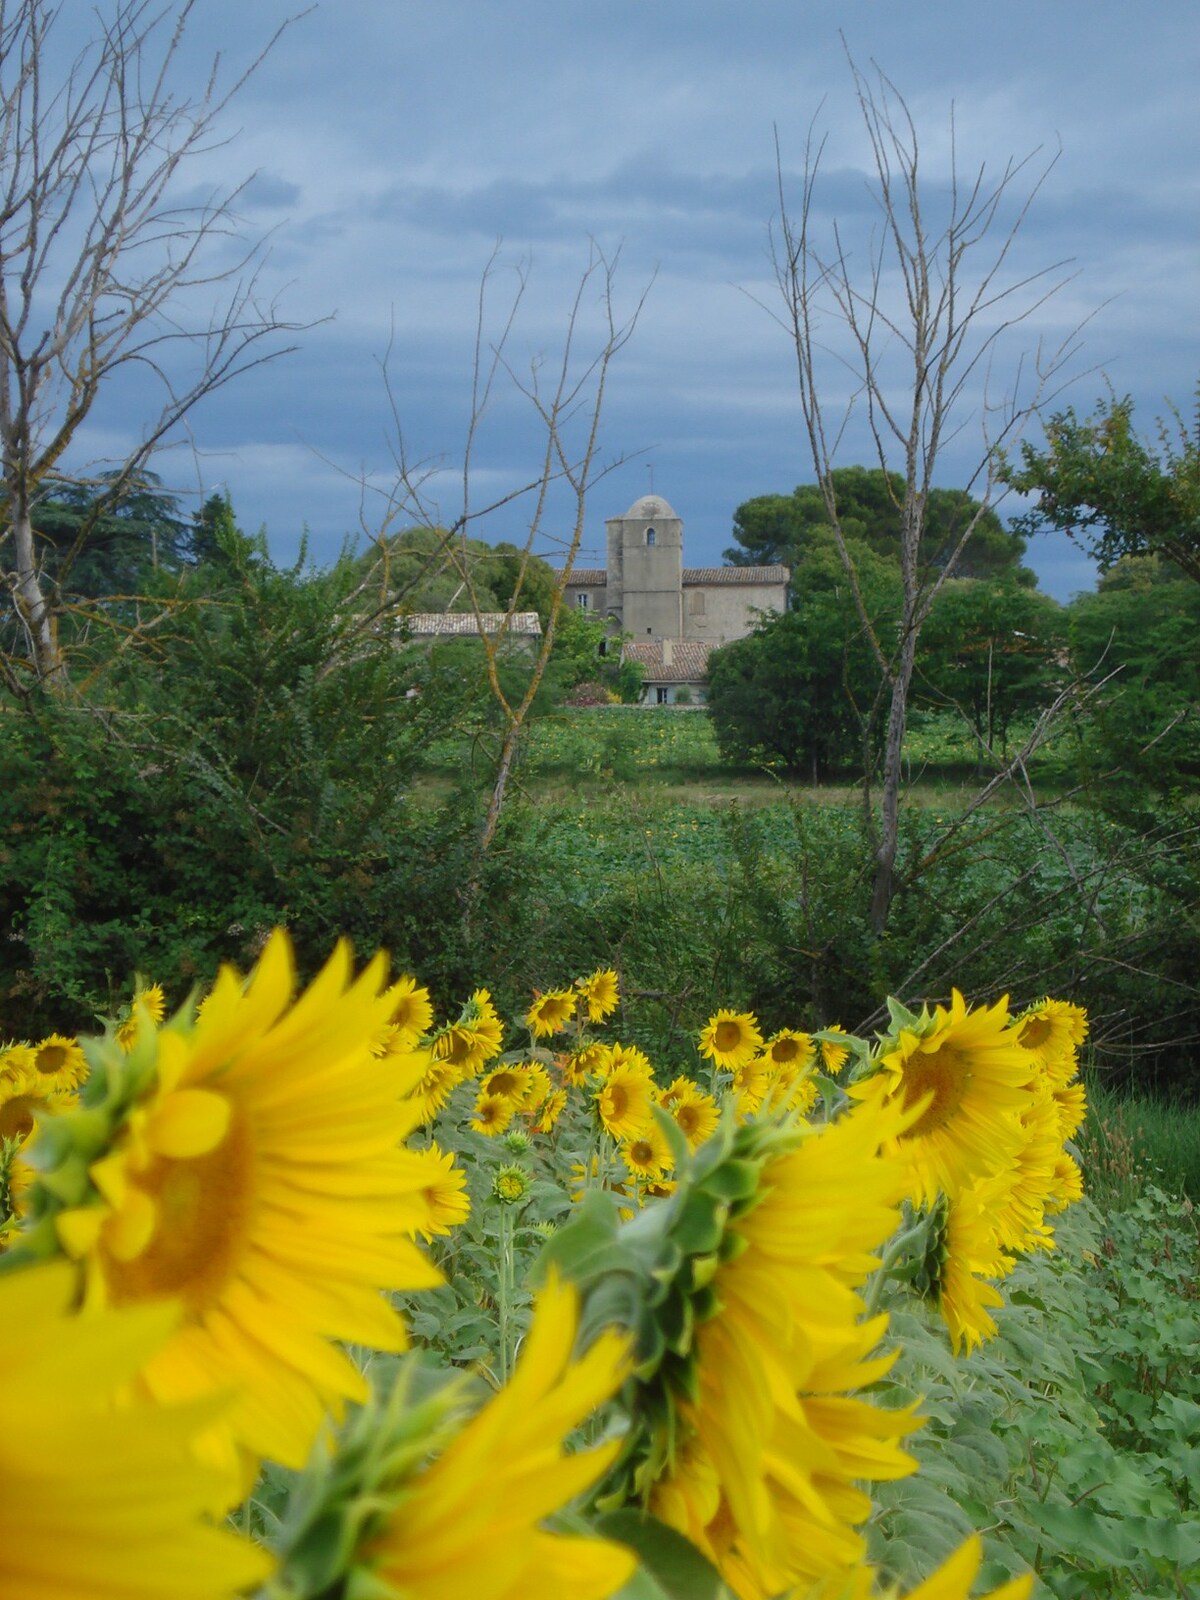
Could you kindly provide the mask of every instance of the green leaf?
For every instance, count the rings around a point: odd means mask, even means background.
[[[600,1535],[620,1542],[633,1550],[665,1600],[733,1600],[733,1596],[716,1571],[689,1540],[654,1517],[626,1508],[601,1517],[595,1524],[595,1531]],[[622,1590],[626,1600],[640,1600],[636,1593]]]

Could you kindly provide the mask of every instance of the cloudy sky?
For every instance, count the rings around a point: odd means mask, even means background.
[[[495,257],[485,299],[485,343],[500,336],[518,281],[526,284],[506,350],[518,379],[538,356],[553,371],[590,250],[617,262],[612,291],[619,320],[643,305],[631,338],[612,363],[599,455],[612,468],[590,497],[583,563],[603,562],[604,523],[653,485],[684,518],[687,564],[718,563],[740,501],[812,480],[788,340],[775,322],[768,230],[779,212],[774,145],[777,130],[786,193],[795,200],[809,127],[827,138],[811,225],[824,243],[836,217],[857,263],[867,261],[874,216],[866,186],[869,155],[846,53],[867,73],[876,62],[903,94],[918,130],[932,216],[946,203],[952,105],[959,172],[997,177],[1010,157],[1033,156],[1013,194],[1045,175],[1005,268],[1007,284],[1065,262],[1038,283],[1069,282],[997,346],[988,391],[994,401],[1083,324],[1067,370],[1080,376],[1057,400],[1087,410],[1106,385],[1133,396],[1147,428],[1171,398],[1189,410],[1197,373],[1200,10],[1193,0],[1163,0],[1139,9],[1109,0],[909,0],[520,0],[325,0],[291,26],[236,101],[225,143],[200,158],[188,178],[198,189],[255,175],[239,206],[249,234],[272,230],[263,281],[293,321],[315,324],[297,336],[299,350],[250,374],[194,413],[191,441],[159,463],[173,488],[227,487],[243,527],[265,527],[278,558],[293,558],[305,527],[314,559],[331,559],[347,534],[379,528],[394,478],[395,416],[431,508],[447,519],[458,513],[481,274]],[[510,376],[500,380],[474,443],[472,504],[484,505],[537,475],[543,441],[537,418]],[[186,61],[198,70],[215,49],[244,63],[295,7],[277,0],[198,0]],[[944,486],[964,486],[980,459],[980,387],[972,381],[936,474]],[[1044,537],[1030,551],[1044,587],[1061,598],[1091,583],[1091,568],[1067,545]],[[137,403],[128,391],[92,420],[81,444],[96,459],[118,447]],[[603,341],[595,279],[586,288],[574,332],[580,373]],[[850,392],[832,323],[822,388],[832,416]],[[486,522],[489,536],[520,538],[531,513],[520,501]],[[870,461],[859,414],[846,426],[841,461]]]

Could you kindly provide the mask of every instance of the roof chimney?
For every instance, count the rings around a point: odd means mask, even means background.
[[[665,638],[662,642],[662,660],[664,668],[673,666],[673,641]]]

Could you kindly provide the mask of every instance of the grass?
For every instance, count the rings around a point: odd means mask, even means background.
[[[1150,1182],[1172,1194],[1185,1196],[1189,1201],[1200,1203],[1200,1106],[1119,1093],[1093,1080],[1088,1083],[1089,1113],[1078,1140],[1088,1193],[1104,1209],[1125,1210]]]

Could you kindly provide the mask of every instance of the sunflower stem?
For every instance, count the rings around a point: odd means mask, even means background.
[[[500,1351],[499,1360],[501,1386],[507,1384],[511,1362],[510,1335],[510,1323],[513,1283],[513,1219],[511,1206],[501,1203],[499,1218],[499,1264],[497,1294]]]
[[[867,1317],[876,1314],[885,1284],[892,1275],[892,1270],[913,1245],[923,1240],[928,1230],[929,1216],[923,1216],[919,1220],[895,1235],[883,1251],[879,1266],[871,1280],[865,1296],[865,1308]]]

